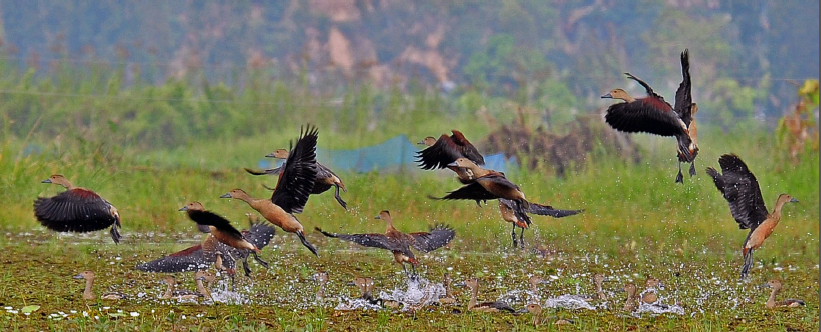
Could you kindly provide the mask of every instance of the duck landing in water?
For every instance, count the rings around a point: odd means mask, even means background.
[[[95,277],[94,273],[91,271],[84,271],[73,277],[75,279],[85,279],[85,286],[83,294],[83,300],[92,300],[96,299],[96,297],[92,290]],[[127,295],[119,292],[108,292],[101,295],[99,299],[108,300],[115,300],[126,299],[129,297]]]
[[[504,198],[499,198],[499,209],[503,220],[512,223],[512,228],[511,235],[514,247],[517,247],[517,241],[515,231],[517,227],[521,229],[518,243],[521,243],[521,247],[524,248],[525,244],[523,238],[523,234],[525,229],[529,228],[530,223],[522,222],[514,211],[515,202]],[[551,216],[555,218],[561,218],[578,214],[585,210],[563,210],[555,209],[551,206],[543,205],[532,202],[528,204],[527,213],[545,216]]]
[[[782,290],[782,284],[780,280],[776,279],[772,279],[760,287],[765,288],[771,288],[772,290],[770,295],[765,305],[767,309],[784,308],[792,308],[801,306],[805,306],[805,302],[801,300],[797,299],[789,299],[781,301],[775,301],[777,294]]]
[[[470,278],[461,283],[455,285],[458,286],[471,288],[471,297],[468,306],[468,311],[487,312],[495,312],[506,311],[512,313],[516,312],[508,303],[500,301],[490,302],[484,302],[478,303],[477,296],[478,298],[479,284],[477,278]]]
[[[356,243],[363,246],[385,249],[392,251],[396,262],[401,265],[406,273],[408,272],[404,263],[410,263],[412,268],[412,276],[416,276],[415,267],[418,263],[410,247],[423,252],[429,252],[437,249],[449,243],[455,236],[455,231],[447,226],[443,225],[439,225],[433,228],[428,232],[421,232],[405,234],[399,231],[395,228],[389,211],[385,210],[378,214],[375,219],[381,219],[387,223],[385,234],[339,234],[326,232],[317,227],[316,230],[328,237],[338,238],[344,240]]]
[[[191,220],[195,222],[199,225],[209,226],[210,234],[215,239],[224,244],[237,249],[249,251],[260,264],[264,262],[257,256],[261,251],[257,246],[247,240],[242,233],[232,226],[229,221],[212,212],[205,210],[202,204],[198,202],[191,202],[179,209],[181,211],[185,211]],[[267,266],[267,262],[262,265]]]
[[[334,197],[341,206],[347,210],[347,203],[340,197],[340,188],[343,192],[347,192],[347,189],[341,179],[329,168],[321,164],[317,163],[316,166],[317,168],[316,181],[314,186],[310,193],[312,195],[316,195],[321,194],[333,187],[335,187],[335,192]],[[245,171],[253,175],[277,175],[281,173],[285,166],[284,165],[273,169],[268,169],[261,171],[257,171],[245,168]],[[265,157],[281,159],[287,159],[289,155],[289,151],[285,149],[277,149],[272,153],[265,156]],[[274,189],[264,186],[272,191]]]
[[[787,194],[781,194],[777,199],[772,213],[768,213],[756,178],[745,163],[737,156],[733,154],[725,154],[718,159],[723,175],[711,167],[706,168],[707,174],[711,176],[717,188],[728,202],[731,214],[741,229],[751,229],[744,243],[742,252],[745,262],[742,269],[741,276],[742,281],[747,277],[753,261],[753,252],[758,249],[771,234],[781,219],[781,210],[786,203],[799,201]]]
[[[687,49],[681,53],[682,80],[675,94],[675,107],[671,106],[646,83],[629,73],[625,73],[627,77],[637,82],[646,89],[647,97],[641,98],[633,98],[622,89],[615,89],[602,96],[602,98],[620,99],[626,102],[612,105],[606,110],[605,121],[613,128],[623,132],[632,133],[643,132],[663,136],[671,136],[676,137],[678,144],[677,150],[679,163],[679,169],[676,179],[676,183],[682,183],[681,161],[691,163],[689,172],[691,177],[696,174],[693,162],[699,149],[695,141],[696,130],[693,120],[693,115],[698,109],[695,103],[692,103],[691,88],[691,81],[689,71],[689,54]]]
[[[174,273],[195,271],[209,268],[213,264],[219,259],[222,267],[218,269],[227,271],[229,275],[233,276],[235,267],[235,260],[242,260],[245,275],[250,276],[251,272],[247,261],[250,251],[237,249],[222,243],[215,239],[210,234],[202,243],[154,260],[137,265],[135,269],[146,272]],[[268,245],[275,233],[275,227],[265,222],[261,222],[255,215],[248,214],[250,227],[242,232],[243,237],[258,248],[262,249]],[[258,256],[254,256],[258,263],[267,267],[267,262],[261,260]],[[210,233],[210,228],[206,227],[204,231]]]
[[[120,215],[115,207],[92,190],[74,186],[62,175],[56,174],[41,182],[63,186],[67,190],[57,195],[49,198],[38,197],[34,202],[34,210],[37,220],[48,229],[59,232],[89,232],[101,230],[110,226],[110,234],[115,243],[119,243],[121,236],[119,232],[121,225]]]

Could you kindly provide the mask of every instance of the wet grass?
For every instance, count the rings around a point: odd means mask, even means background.
[[[550,314],[572,319],[577,323],[561,330],[818,330],[818,156],[797,165],[781,164],[769,140],[754,135],[744,141],[705,129],[701,138],[725,149],[703,149],[697,161],[699,174],[682,185],[672,184],[675,166],[672,153],[653,139],[638,137],[649,157],[636,166],[616,160],[592,162],[581,172],[560,180],[533,172],[508,172],[532,200],[567,209],[584,208],[583,214],[558,220],[539,216],[525,237],[529,248],[546,247],[546,255],[511,248],[508,224],[501,222],[495,204],[479,208],[472,202],[439,202],[426,199],[459,187],[449,174],[408,169],[395,173],[340,174],[350,190],[342,195],[349,204],[349,212],[337,205],[330,193],[312,197],[300,219],[309,231],[316,225],[330,231],[381,232],[385,226],[373,217],[381,209],[390,209],[401,231],[418,231],[438,222],[453,225],[458,235],[450,247],[421,257],[420,275],[437,282],[449,270],[457,281],[474,275],[482,281],[481,299],[492,300],[510,291],[525,289],[528,276],[535,273],[551,280],[541,288],[542,299],[563,294],[592,293],[591,274],[600,271],[615,280],[604,287],[614,290],[629,281],[640,283],[648,276],[658,277],[666,286],[659,295],[685,309],[685,315],[631,317],[621,310],[622,293],[600,310],[550,310]],[[0,307],[0,325],[7,330],[311,330],[534,330],[529,315],[453,313],[454,308],[464,311],[468,293],[457,288],[460,307],[429,307],[419,312],[371,311],[341,312],[312,303],[316,286],[310,279],[317,270],[330,272],[329,296],[355,296],[355,289],[345,284],[356,275],[375,277],[377,292],[404,285],[405,279],[389,253],[359,249],[310,231],[308,237],[321,251],[318,260],[299,244],[295,236],[279,232],[262,256],[272,264],[268,271],[253,263],[254,278],[238,278],[239,292],[252,303],[248,305],[197,305],[158,300],[161,276],[133,270],[134,265],[185,248],[202,239],[192,231],[193,223],[176,209],[192,199],[240,224],[250,210],[243,202],[217,198],[237,186],[256,196],[270,195],[260,183],[274,184],[274,180],[244,175],[241,166],[254,166],[260,155],[275,147],[249,140],[193,145],[185,149],[136,155],[124,152],[118,160],[101,163],[97,157],[79,157],[75,151],[25,156],[23,141],[5,142],[0,157],[3,210],[0,222],[6,235],[0,237],[3,271],[0,275]],[[749,282],[737,282],[742,257],[739,249],[747,233],[736,228],[726,204],[702,170],[725,152],[739,152],[760,180],[765,201],[770,208],[779,193],[788,192],[802,201],[785,207],[783,220],[756,256]],[[118,207],[124,221],[124,243],[113,245],[105,232],[84,236],[59,235],[44,231],[32,217],[31,201],[39,195],[53,195],[62,189],[38,182],[56,171],[65,174],[77,184],[94,189]],[[97,272],[97,294],[110,289],[143,297],[119,302],[86,302],[81,299],[83,283],[70,277],[85,269]],[[756,287],[771,278],[780,278],[786,287],[780,296],[805,299],[807,307],[773,311],[763,308],[769,292]],[[176,276],[189,288],[194,288],[191,275]],[[29,305],[41,306],[27,316],[20,310]],[[286,141],[291,135],[264,141]]]

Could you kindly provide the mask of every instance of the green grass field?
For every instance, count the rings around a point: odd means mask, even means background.
[[[630,281],[642,284],[647,276],[658,277],[666,286],[660,293],[665,302],[681,306],[686,314],[634,317],[621,310],[624,294],[618,293],[599,310],[547,310],[552,315],[576,321],[560,330],[818,330],[818,209],[818,156],[810,154],[797,166],[782,161],[769,133],[726,133],[704,129],[700,133],[701,152],[696,162],[698,174],[681,185],[672,183],[676,170],[671,141],[637,135],[646,157],[636,165],[615,159],[589,161],[581,171],[561,180],[535,171],[511,171],[507,176],[522,187],[532,201],[569,209],[586,209],[583,214],[562,219],[534,217],[534,226],[524,234],[529,249],[544,246],[547,256],[511,247],[509,224],[502,222],[494,203],[480,208],[472,202],[441,202],[428,199],[426,195],[441,195],[460,186],[447,171],[427,172],[411,168],[395,173],[339,173],[350,191],[342,194],[351,209],[344,211],[329,193],[311,197],[300,219],[308,231],[317,226],[333,232],[383,232],[384,225],[373,217],[381,210],[390,209],[400,231],[424,231],[430,224],[447,223],[458,232],[451,246],[420,257],[420,276],[438,282],[447,270],[459,281],[474,275],[483,283],[479,300],[492,300],[511,291],[524,290],[529,275],[541,275],[550,281],[541,287],[541,300],[565,294],[592,294],[592,273],[602,272],[613,280],[604,287],[614,291]],[[345,284],[359,275],[376,279],[376,293],[404,286],[405,278],[389,253],[358,248],[311,231],[307,237],[319,248],[320,258],[313,257],[293,235],[279,232],[261,256],[271,263],[269,270],[252,263],[253,278],[238,278],[238,292],[249,304],[180,304],[159,299],[162,275],[134,271],[134,265],[182,249],[202,239],[179,207],[193,199],[244,227],[245,213],[253,211],[243,202],[217,198],[233,188],[243,188],[256,197],[270,194],[260,184],[274,185],[274,179],[248,176],[240,167],[253,166],[260,156],[296,137],[295,130],[229,141],[211,140],[172,150],[141,151],[95,146],[66,147],[58,139],[43,145],[43,154],[24,155],[29,141],[11,138],[3,142],[0,159],[3,236],[0,240],[4,270],[0,278],[0,307],[0,324],[7,330],[285,330],[289,331],[316,330],[398,331],[424,329],[450,331],[499,330],[533,330],[530,315],[464,313],[469,294],[465,289],[456,289],[459,307],[435,306],[411,313],[388,310],[343,312],[333,310],[336,301],[322,307],[313,303],[316,287],[310,276],[324,270],[332,276],[327,291],[330,297],[356,296],[356,289]],[[737,152],[757,175],[766,203],[771,209],[778,194],[788,192],[802,202],[785,206],[782,222],[761,249],[757,251],[749,282],[737,282],[745,231],[738,229],[724,200],[703,170],[708,166],[716,167],[719,154]],[[61,235],[44,230],[33,217],[32,200],[38,196],[52,196],[63,189],[39,182],[53,173],[63,173],[77,185],[94,189],[118,208],[123,220],[123,243],[114,245],[105,231],[85,236]],[[70,278],[84,269],[97,272],[97,294],[112,288],[141,298],[117,302],[83,302],[81,281]],[[320,127],[321,148],[353,147],[343,144],[374,144],[399,132],[399,126],[375,135],[330,133]],[[789,310],[768,310],[763,307],[769,292],[757,287],[771,278],[780,278],[786,285],[780,297],[802,298],[808,306]],[[405,132],[410,138],[433,135],[416,125]],[[179,273],[178,280],[193,289],[193,276]],[[25,316],[23,306],[38,305],[38,309]],[[549,324],[538,330],[559,328]],[[436,130],[449,130],[440,123]],[[479,130],[470,137],[486,134]]]

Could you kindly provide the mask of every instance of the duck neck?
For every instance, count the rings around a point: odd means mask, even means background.
[[[324,299],[325,295],[325,283],[321,283],[320,282],[318,291],[316,293],[316,297],[319,301],[320,300]]]
[[[196,280],[196,285],[199,293],[203,295],[205,297],[210,299],[211,297],[210,293],[206,287],[204,285],[203,280],[199,279]]]
[[[480,166],[473,164],[466,167],[464,168],[470,173],[472,173],[473,177],[481,177],[487,175],[491,173],[491,171],[480,167]]]
[[[772,213],[770,214],[771,218],[771,219],[775,219],[775,223],[779,222],[782,215],[782,209],[785,204],[789,202],[789,200],[785,199],[781,199],[780,196],[778,200],[777,200]]]
[[[596,292],[599,298],[603,300],[607,298],[606,297],[604,293],[602,288],[602,284],[600,282],[596,282]]]
[[[167,288],[164,294],[163,293],[163,298],[165,298],[167,299],[172,297],[175,285],[173,284],[175,283],[168,283],[167,286]]]
[[[85,287],[84,291],[83,296],[85,299],[91,299],[95,298],[95,294],[94,296],[92,289],[93,285],[93,278],[89,278],[87,279],[86,280]]]
[[[232,195],[233,198],[239,199],[245,202],[254,208],[254,204],[256,200],[246,193],[245,192],[241,192]]]
[[[477,306],[478,288],[479,287],[474,287],[476,288],[471,288],[472,293],[471,296],[470,300],[468,304],[468,310],[469,310]]]
[[[394,226],[392,220],[392,218],[388,216],[388,217],[381,218],[386,222],[386,234],[397,232],[397,231]]]
[[[772,290],[770,295],[766,303],[766,306],[772,308],[770,307],[774,307],[776,303],[776,299],[775,301],[777,295],[780,291],[780,288],[776,287],[775,286]]]

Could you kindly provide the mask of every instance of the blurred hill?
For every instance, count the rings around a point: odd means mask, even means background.
[[[335,97],[343,84],[366,85],[382,90],[432,89],[460,96],[462,107],[478,109],[477,99],[498,97],[523,105],[566,119],[601,107],[600,94],[618,86],[640,91],[621,74],[628,71],[648,81],[661,94],[671,96],[681,78],[678,55],[685,47],[690,50],[694,83],[694,100],[699,102],[704,115],[720,126],[731,126],[739,119],[777,119],[795,100],[796,84],[819,75],[819,5],[817,1],[647,0],[629,2],[610,0],[568,0],[547,2],[531,0],[478,1],[323,0],[261,1],[74,1],[0,1],[0,58],[12,66],[36,71],[35,77],[57,76],[54,69],[95,71],[120,68],[123,77],[93,79],[112,82],[87,85],[123,90],[137,82],[161,85],[173,80],[195,85],[226,84],[231,97],[260,77],[279,82],[295,82],[326,97]],[[56,82],[52,93],[81,93],[82,88]],[[212,94],[225,90],[220,88],[193,88],[193,94]],[[9,86],[27,86],[25,79],[9,78]],[[33,118],[20,122],[35,123]]]

